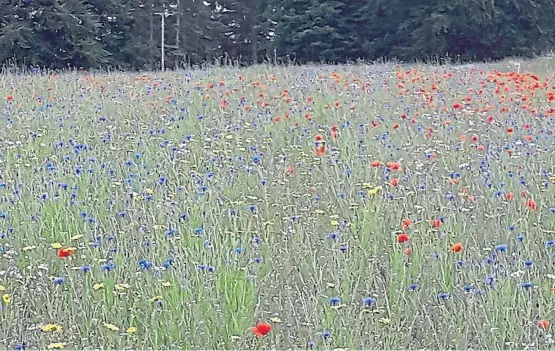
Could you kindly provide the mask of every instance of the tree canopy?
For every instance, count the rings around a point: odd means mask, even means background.
[[[183,0],[15,0],[13,6],[0,7],[0,62],[14,61],[18,64],[53,68],[82,67],[86,68],[113,67],[125,69],[159,69],[161,58],[161,14],[165,13],[165,61],[167,67],[172,68],[185,64],[230,60],[248,64],[277,59],[304,62],[345,62],[360,59],[373,60],[385,58],[395,58],[406,61],[450,58],[459,61],[480,61],[495,60],[510,56],[534,56],[555,48],[555,6],[551,0],[327,0],[221,0],[217,1]]]

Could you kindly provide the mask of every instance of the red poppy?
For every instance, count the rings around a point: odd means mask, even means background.
[[[507,201],[509,201],[513,199],[514,198],[514,194],[510,192],[506,194],[505,197]]]
[[[323,136],[321,135],[315,135],[314,140],[317,141],[321,141],[323,140]]]
[[[58,258],[66,258],[74,254],[76,249],[67,247],[63,247],[59,249],[57,253]]]
[[[537,206],[534,200],[532,199],[528,199],[526,202],[526,206],[532,211],[536,211],[537,207]]]
[[[408,218],[404,218],[406,219],[403,219],[401,226],[402,229],[405,229],[409,228],[412,224],[412,220]]]
[[[254,334],[259,337],[262,337],[266,335],[270,332],[272,328],[271,324],[263,322],[259,322],[256,326],[252,327],[251,329]]]
[[[373,168],[377,168],[381,166],[382,164],[382,162],[378,160],[374,160],[373,162],[372,160],[371,167]]]
[[[403,252],[405,255],[410,256],[412,253],[412,248],[408,247],[409,248],[405,248],[403,251]]]
[[[397,178],[393,178],[395,179],[392,179],[390,183],[393,187],[397,187],[399,184],[399,179]]]
[[[441,220],[437,219],[434,219],[430,221],[430,223],[433,229],[434,228],[439,228],[441,224]]]
[[[550,324],[549,321],[543,319],[539,321],[538,320],[537,327],[544,330],[550,329],[549,328]]]
[[[387,168],[391,171],[399,171],[401,169],[401,165],[399,163],[393,162],[388,162],[386,165]]]
[[[315,152],[317,156],[322,156],[326,153],[327,149],[325,145],[320,145],[315,148]]]
[[[511,135],[514,131],[514,128],[512,127],[508,127],[506,130],[507,134]]]
[[[397,235],[397,241],[398,243],[402,243],[406,242],[410,240],[410,236],[408,234],[404,233]]]
[[[460,252],[461,250],[462,252],[463,247],[462,243],[459,242],[452,245],[451,250],[451,252],[456,253]]]

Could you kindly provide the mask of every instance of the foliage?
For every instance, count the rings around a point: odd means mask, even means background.
[[[406,61],[451,59],[458,61],[498,60],[510,56],[534,57],[555,48],[555,7],[550,0],[446,0],[370,0],[358,1],[332,0],[230,0],[208,1],[177,0],[19,0],[13,5],[0,9],[0,62],[15,58],[18,63],[58,68],[70,66],[91,68],[111,66],[127,69],[159,68],[161,57],[161,12],[167,12],[165,35],[165,65],[174,69],[184,62],[190,64],[230,60],[250,64],[273,58],[275,52],[279,58],[307,62],[344,62],[357,59],[372,60],[394,58]]]

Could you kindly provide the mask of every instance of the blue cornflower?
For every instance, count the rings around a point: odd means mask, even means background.
[[[83,266],[79,268],[80,271],[84,273],[90,272],[92,269],[93,268],[89,265],[85,265],[87,266]]]
[[[362,300],[364,307],[368,307],[372,306],[376,304],[376,299],[372,297],[369,296],[362,299]]]
[[[197,235],[201,235],[204,231],[202,227],[198,227],[194,229],[194,234]]]
[[[469,291],[470,293],[473,289],[473,286],[471,285],[465,285],[463,288],[464,291],[468,293]]]
[[[323,339],[327,339],[331,337],[331,332],[327,330],[325,330],[321,332],[321,335]]]
[[[506,244],[502,244],[495,246],[495,251],[498,252],[507,252],[508,247],[507,246]]]
[[[414,291],[418,290],[419,286],[416,284],[411,284],[410,286],[409,284],[408,290],[410,291]]]
[[[529,268],[533,266],[534,264],[535,263],[531,260],[526,260],[523,262],[526,268]]]
[[[331,306],[336,306],[340,304],[341,304],[341,299],[338,297],[332,297],[328,299],[328,304]]]
[[[449,299],[450,295],[448,293],[444,292],[439,292],[441,293],[437,293],[439,294],[437,295],[440,300],[444,300]]]
[[[112,271],[115,267],[115,263],[111,261],[105,264],[101,265],[101,267],[100,267],[102,272],[108,272]]]
[[[138,261],[138,263],[139,267],[144,270],[148,270],[152,268],[153,266],[153,264],[145,259],[142,259]]]
[[[65,282],[65,278],[63,277],[53,277],[53,279],[52,280],[55,285],[60,285],[64,283]]]
[[[533,283],[531,282],[523,282],[525,283],[520,283],[519,286],[524,289],[529,289],[529,288],[533,287]]]
[[[489,276],[484,279],[484,283],[490,286],[493,286],[495,284],[496,280],[496,278],[492,276]]]

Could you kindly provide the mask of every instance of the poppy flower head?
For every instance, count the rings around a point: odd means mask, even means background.
[[[386,165],[387,168],[391,171],[399,171],[401,170],[401,166],[400,163],[394,162],[388,162]]]
[[[537,327],[544,330],[550,329],[549,328],[550,324],[548,320],[543,319],[539,321],[538,320]]]
[[[397,235],[397,241],[398,243],[402,243],[406,242],[410,240],[410,236],[408,234],[404,233]]]
[[[537,207],[537,205],[533,199],[528,199],[526,202],[526,206],[532,211],[536,211]]]
[[[63,247],[59,249],[57,253],[58,258],[66,258],[74,254],[75,253],[75,249],[73,248],[67,247]]]
[[[462,243],[459,242],[452,245],[451,250],[452,253],[457,253],[462,251],[463,247]]]
[[[315,152],[317,156],[322,156],[326,153],[327,149],[325,145],[321,144],[323,145],[320,145],[315,148]]]
[[[270,332],[272,328],[271,324],[263,322],[259,322],[257,325],[251,328],[252,332],[258,337],[262,337],[266,335]]]

